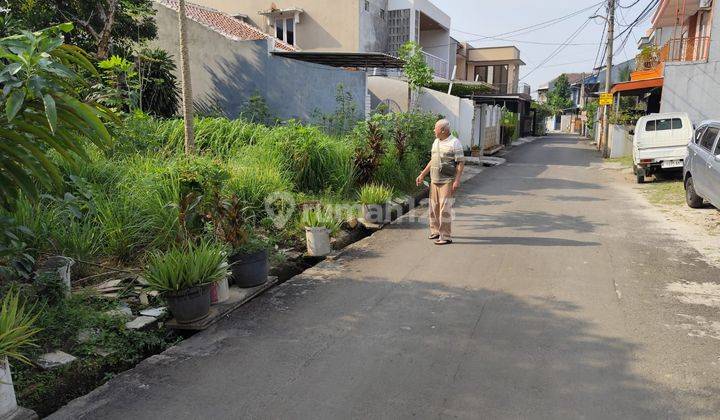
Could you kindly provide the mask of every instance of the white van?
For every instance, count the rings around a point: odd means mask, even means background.
[[[679,169],[683,167],[683,163],[687,153],[687,146],[693,136],[694,129],[687,113],[657,113],[641,117],[637,122],[633,135],[633,156],[634,170],[638,183],[643,183],[646,177],[650,176],[660,170],[673,169]]]

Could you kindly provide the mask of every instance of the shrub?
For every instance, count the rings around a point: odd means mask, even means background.
[[[209,284],[224,279],[228,274],[228,266],[226,260],[226,253],[223,247],[204,242],[197,245],[189,244],[185,247],[175,247],[164,253],[155,253],[150,256],[146,274],[146,279],[151,288],[160,292],[181,291],[197,286]]]
[[[143,111],[155,116],[168,118],[176,114],[179,106],[179,90],[175,75],[176,67],[172,58],[165,50],[144,48],[138,54],[136,65],[140,79],[140,106]]]
[[[362,187],[358,194],[358,203],[365,205],[371,205],[384,204],[392,199],[393,193],[391,189],[383,185],[377,184],[369,184]]]

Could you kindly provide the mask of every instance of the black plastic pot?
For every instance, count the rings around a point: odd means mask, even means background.
[[[258,286],[263,284],[267,281],[269,272],[268,259],[268,251],[265,249],[252,253],[239,253],[228,256],[228,261],[230,265],[231,272],[230,281],[240,288],[249,288]]]
[[[388,204],[373,204],[371,205],[362,205],[363,213],[363,217],[366,222],[377,224],[382,224],[390,220],[389,219]]]
[[[173,315],[178,323],[185,324],[196,322],[201,320],[207,317],[210,311],[211,301],[210,285],[205,285],[175,292],[166,292],[164,296],[170,311]]]

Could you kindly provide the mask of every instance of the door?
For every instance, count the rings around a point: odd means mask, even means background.
[[[693,157],[691,171],[693,178],[696,191],[699,195],[706,197],[711,193],[710,184],[710,173],[715,157],[711,154],[714,150],[716,140],[720,132],[720,128],[714,126],[710,126],[703,132],[702,136],[693,151]]]
[[[720,141],[717,141],[709,160],[707,181],[709,194],[704,197],[711,202],[715,207],[720,207]]]

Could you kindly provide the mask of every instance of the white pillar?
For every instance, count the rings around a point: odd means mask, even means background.
[[[17,403],[11,376],[10,367],[7,358],[3,358],[5,359],[0,361],[0,418],[4,418],[18,409]]]

